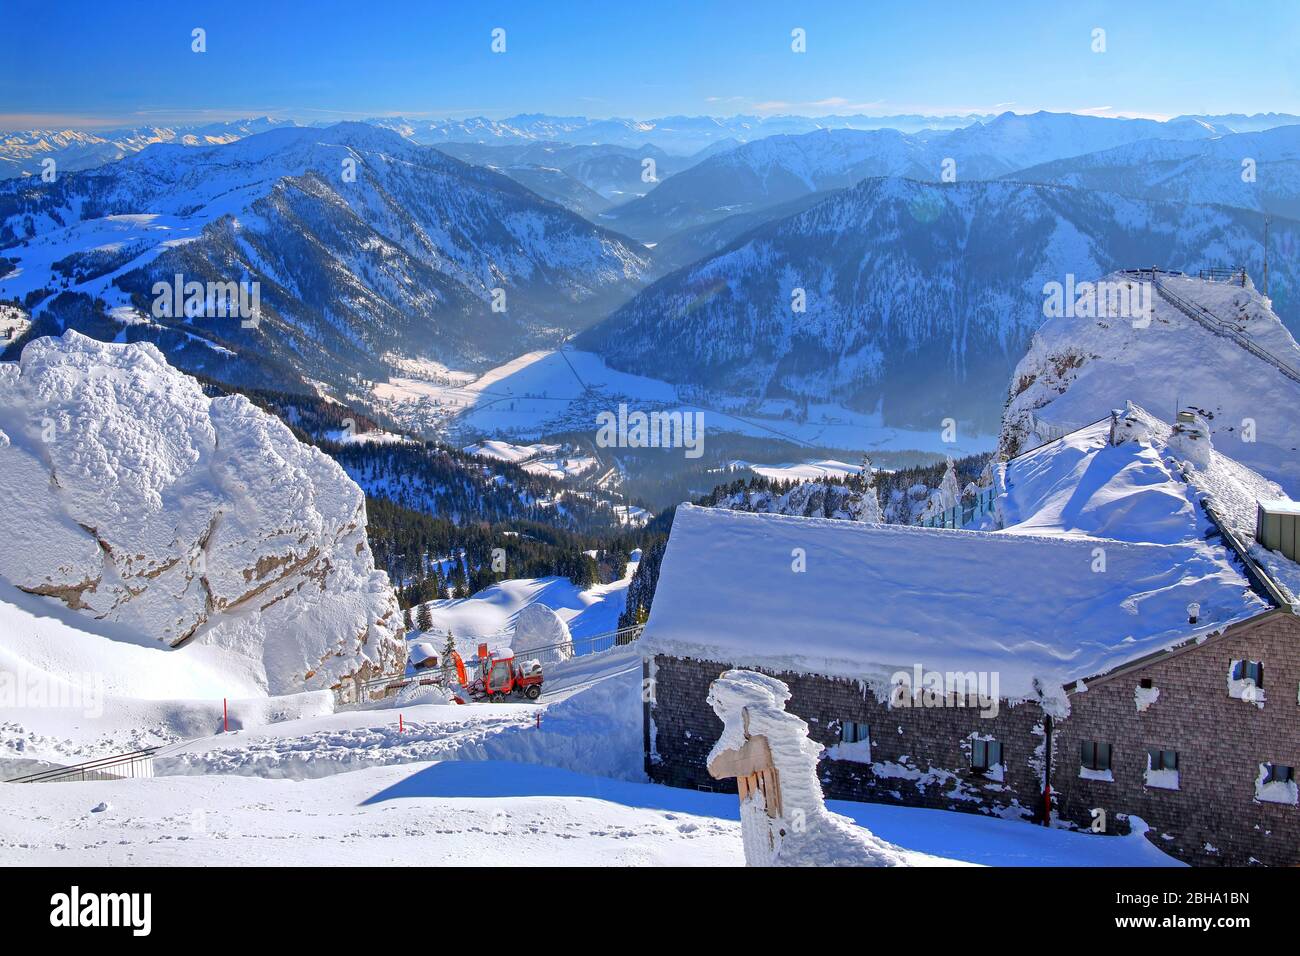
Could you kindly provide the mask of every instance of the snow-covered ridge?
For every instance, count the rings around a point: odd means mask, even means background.
[[[96,132],[68,129],[33,129],[0,133],[0,178],[38,175],[44,171],[45,160],[53,160],[57,172],[68,172],[91,168],[120,159],[156,143],[173,143],[185,146],[208,146],[226,143],[292,122],[264,117],[198,125],[128,128]]]
[[[161,143],[100,169],[61,175],[51,184],[29,179],[0,183],[0,246],[5,246],[0,297],[28,300],[39,332],[56,333],[69,326],[101,338],[113,338],[120,323],[136,326],[133,336],[153,341],[184,369],[240,385],[284,389],[286,368],[303,384],[346,391],[357,376],[376,378],[385,354],[473,367],[517,355],[526,343],[553,338],[556,328],[587,325],[640,286],[646,251],[529,192],[506,176],[468,164],[374,126],[348,122],[324,129],[285,126],[220,146],[197,148]],[[259,323],[252,328],[209,313],[183,322],[154,310],[157,282],[171,283],[178,274],[195,281],[244,283],[259,290]],[[493,307],[507,293],[508,310]]]
[[[0,364],[0,496],[15,505],[0,512],[0,576],[21,589],[60,602],[83,615],[112,625],[112,636],[146,646],[171,645],[181,655],[199,645],[223,649],[240,682],[273,694],[331,687],[348,676],[399,669],[404,658],[396,599],[385,574],[375,570],[366,537],[364,495],[331,458],[295,439],[287,426],[237,395],[209,400],[195,381],[172,368],[152,344],[104,344],[69,330],[61,339],[41,338],[26,346],[19,363]]]
[[[797,213],[753,229],[727,247],[657,281],[574,342],[621,371],[742,396],[803,396],[812,401],[835,401],[858,410],[880,409],[885,424],[928,427],[950,415],[982,426],[999,418],[998,389],[1044,319],[1044,287],[1074,277],[1091,279],[1142,260],[1195,270],[1228,262],[1250,262],[1258,253],[1258,215],[1237,210],[1136,200],[1113,194],[1002,182],[925,183],[895,178],[867,179]],[[1275,221],[1272,236],[1279,247],[1298,238],[1292,226]],[[1175,399],[1172,387],[1159,403],[1146,395],[1128,396],[1162,413]],[[1273,260],[1273,282],[1290,284],[1292,266]],[[1108,406],[1070,424],[1085,424],[1103,415]],[[806,312],[791,308],[801,292]],[[1073,319],[1054,324],[1069,332]],[[1164,325],[1147,331],[1153,342]]]
[[[1280,485],[1292,497],[1300,497],[1300,422],[1292,411],[1300,406],[1300,385],[1229,338],[1212,332],[1155,294],[1149,319],[1122,316],[1103,301],[1094,318],[1082,309],[1043,322],[1014,373],[1002,427],[1000,449],[1012,455],[1068,430],[1108,417],[1110,410],[1132,402],[1163,419],[1172,420],[1179,409],[1197,409],[1208,424],[1213,445],[1219,451]],[[1248,279],[1245,285],[1162,274],[1160,281],[1179,297],[1203,307],[1219,319],[1236,325],[1249,339],[1293,367],[1300,367],[1300,347],[1264,297]],[[1134,283],[1145,281],[1139,276],[1116,272],[1103,278],[1103,282]]]

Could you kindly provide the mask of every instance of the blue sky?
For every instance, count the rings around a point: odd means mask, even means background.
[[[505,3],[386,0],[278,0],[206,2],[0,0],[0,127],[130,125],[269,115],[311,121],[393,114],[434,117],[542,112],[565,115],[652,117],[673,114],[953,113],[1048,109],[1162,117],[1185,113],[1300,111],[1300,4],[1292,0],[1254,0],[1247,4],[1189,2],[900,2],[823,0],[816,3],[716,0],[628,2],[545,0]],[[807,30],[807,53],[792,53],[790,31],[797,26]],[[193,27],[207,30],[207,53],[190,52]],[[506,53],[491,53],[491,30],[506,29]],[[1093,28],[1106,30],[1106,53],[1091,51]]]

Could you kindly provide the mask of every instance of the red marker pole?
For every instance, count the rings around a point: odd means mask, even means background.
[[[399,712],[399,733],[404,733],[404,728],[403,717]]]
[[[227,700],[223,697],[223,732],[228,732],[228,715]]]

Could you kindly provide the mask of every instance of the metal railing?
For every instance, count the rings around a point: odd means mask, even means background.
[[[154,756],[162,747],[154,747],[136,751],[97,759],[70,766],[57,767],[4,781],[8,783],[35,783],[81,781],[102,781],[141,778],[152,778],[154,774]]]
[[[1300,370],[1256,343],[1246,334],[1242,326],[1222,319],[1201,305],[1188,300],[1167,288],[1161,280],[1160,276],[1177,276],[1183,274],[1154,269],[1146,270],[1125,270],[1131,274],[1149,276],[1158,295],[1185,315],[1215,334],[1228,338],[1258,358],[1272,365],[1288,378],[1300,384]],[[1244,286],[1245,276],[1244,270],[1219,270],[1211,269],[1202,271],[1202,277],[1212,281],[1232,281],[1239,276]]]
[[[1035,416],[1032,411],[1028,413],[1031,430],[1043,440],[1036,445],[1018,452],[1010,460],[1020,458],[1065,438],[1077,432],[1097,426],[1110,420],[1109,415],[1096,421],[1083,425],[1076,426],[1066,425],[1057,425],[1043,421]]]
[[[515,656],[523,660],[537,660],[544,666],[583,656],[603,652],[632,643],[641,636],[645,625],[636,625],[584,637],[576,637],[568,642],[515,651]],[[444,671],[439,667],[408,674],[372,678],[357,685],[359,700],[380,700],[406,687],[417,684],[421,686],[442,686],[444,682]],[[463,642],[457,649],[464,655],[468,681],[472,682],[480,676],[478,658],[470,656],[479,643],[499,646],[514,636],[512,632],[499,632],[485,638]]]
[[[1168,289],[1157,278],[1155,285],[1157,293],[1176,308],[1214,333],[1231,339],[1257,357],[1271,364],[1290,379],[1300,384],[1300,372],[1288,363],[1257,344],[1238,325],[1224,321],[1199,304],[1190,302]]]
[[[1212,268],[1200,270],[1197,277],[1210,281],[1237,283],[1245,287],[1246,273],[1244,267],[1233,267],[1231,268]]]
[[[995,489],[991,487],[979,491],[973,500],[960,502],[938,514],[918,520],[918,524],[923,527],[956,529],[965,527],[977,519],[992,511],[995,498]]]

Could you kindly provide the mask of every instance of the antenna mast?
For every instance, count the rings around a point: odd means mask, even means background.
[[[1264,226],[1263,267],[1263,292],[1265,297],[1268,297],[1269,293],[1268,249],[1269,245],[1269,228],[1272,217],[1266,216]]]

